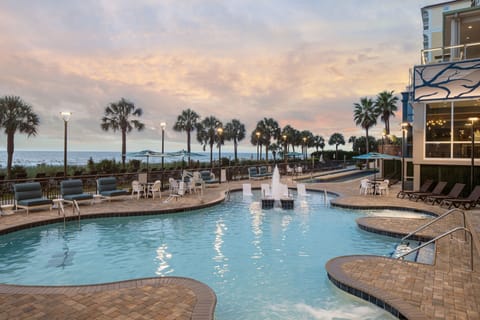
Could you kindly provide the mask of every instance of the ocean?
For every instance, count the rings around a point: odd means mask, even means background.
[[[17,165],[27,167],[34,167],[41,164],[57,166],[63,166],[64,156],[63,151],[26,151],[20,150],[14,152],[13,159],[13,165]],[[89,151],[69,151],[67,154],[67,162],[69,166],[85,166],[91,157],[95,163],[97,163],[105,159],[121,162],[121,152]],[[209,152],[194,152],[199,155],[190,157],[194,161],[209,162],[210,158]],[[7,154],[5,150],[1,150],[0,153],[0,169],[6,168],[7,158]],[[238,153],[238,159],[253,159],[257,155],[252,153]],[[149,164],[161,164],[161,158],[153,157],[149,157]],[[222,152],[221,157],[233,160],[234,156],[233,152]],[[166,157],[164,163],[180,161],[182,157]],[[136,158],[127,156],[127,162],[131,159],[141,160],[142,162],[146,162],[146,158]],[[218,151],[213,151],[213,159],[218,161]]]

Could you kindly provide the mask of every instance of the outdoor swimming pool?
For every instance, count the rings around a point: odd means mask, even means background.
[[[257,194],[253,200],[242,200],[242,193],[232,193],[230,201],[217,206],[185,213],[150,216],[92,219],[67,223],[66,228],[61,223],[23,230],[0,237],[0,283],[47,285],[101,283],[129,279],[156,276],[186,276],[202,281],[214,290],[218,299],[215,315],[217,320],[238,319],[394,319],[389,313],[343,292],[329,282],[325,269],[325,262],[336,256],[352,254],[367,254],[388,255],[398,240],[365,232],[356,227],[355,218],[374,213],[325,207],[323,194],[314,194],[302,201],[295,199],[295,210],[261,210]],[[386,211],[393,215],[416,215],[408,212]]]

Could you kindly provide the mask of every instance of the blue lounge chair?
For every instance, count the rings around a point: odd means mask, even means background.
[[[82,180],[78,179],[74,179],[68,180],[61,181],[60,186],[60,192],[64,202],[74,204],[74,200],[76,202],[89,200],[93,205],[93,199],[94,199],[93,195],[89,193],[85,193],[83,190],[83,184]]]
[[[129,195],[129,191],[121,189],[117,189],[117,181],[115,177],[103,177],[105,178],[101,178],[97,179],[97,193],[103,197],[101,198],[104,198],[110,201],[113,198],[122,196]]]
[[[219,183],[219,180],[215,178],[215,175],[209,171],[205,170],[204,171],[200,171],[200,174],[201,178],[206,185],[211,184]]]
[[[15,201],[15,207],[18,208],[26,209],[28,215],[30,209],[33,208],[48,207],[52,210],[53,201],[43,196],[41,185],[39,182],[30,182],[26,183],[19,183],[14,185]]]

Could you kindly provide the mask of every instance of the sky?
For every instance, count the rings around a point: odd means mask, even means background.
[[[409,69],[419,63],[423,40],[420,8],[440,1],[414,0],[392,1],[379,0],[345,1],[233,0],[229,1],[211,0],[135,0],[63,0],[4,0],[0,5],[0,96],[17,95],[31,106],[40,119],[37,136],[28,138],[20,133],[15,136],[15,150],[63,150],[64,125],[60,111],[71,111],[72,117],[68,124],[68,149],[76,151],[121,151],[121,132],[101,131],[100,124],[105,108],[110,103],[126,98],[144,111],[140,120],[147,126],[143,132],[131,132],[127,137],[127,152],[145,149],[161,150],[161,122],[166,122],[165,152],[186,148],[186,133],[173,131],[173,125],[181,111],[190,108],[202,117],[215,116],[225,123],[237,118],[246,125],[247,138],[240,143],[239,151],[248,152],[254,149],[249,138],[258,121],[266,117],[275,119],[281,127],[288,124],[299,130],[308,130],[327,139],[335,132],[342,133],[347,141],[350,136],[363,136],[365,132],[353,121],[353,104],[363,97],[374,98],[381,91],[392,90],[397,94],[404,91],[409,82]],[[400,136],[401,106],[398,102],[399,113],[391,120],[392,133]],[[380,120],[370,133],[380,139],[384,125]],[[6,134],[0,132],[0,150],[5,150]],[[195,152],[203,149],[193,135],[192,147]],[[227,141],[222,151],[233,152],[232,143]]]

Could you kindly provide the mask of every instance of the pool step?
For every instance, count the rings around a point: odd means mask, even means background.
[[[422,248],[409,254],[404,257],[405,260],[421,263],[428,264],[433,264],[434,259],[435,255],[435,247],[434,242]],[[422,242],[416,241],[409,241],[404,243],[400,243],[396,246],[394,251],[390,254],[392,258],[396,258],[401,255],[423,244]]]

